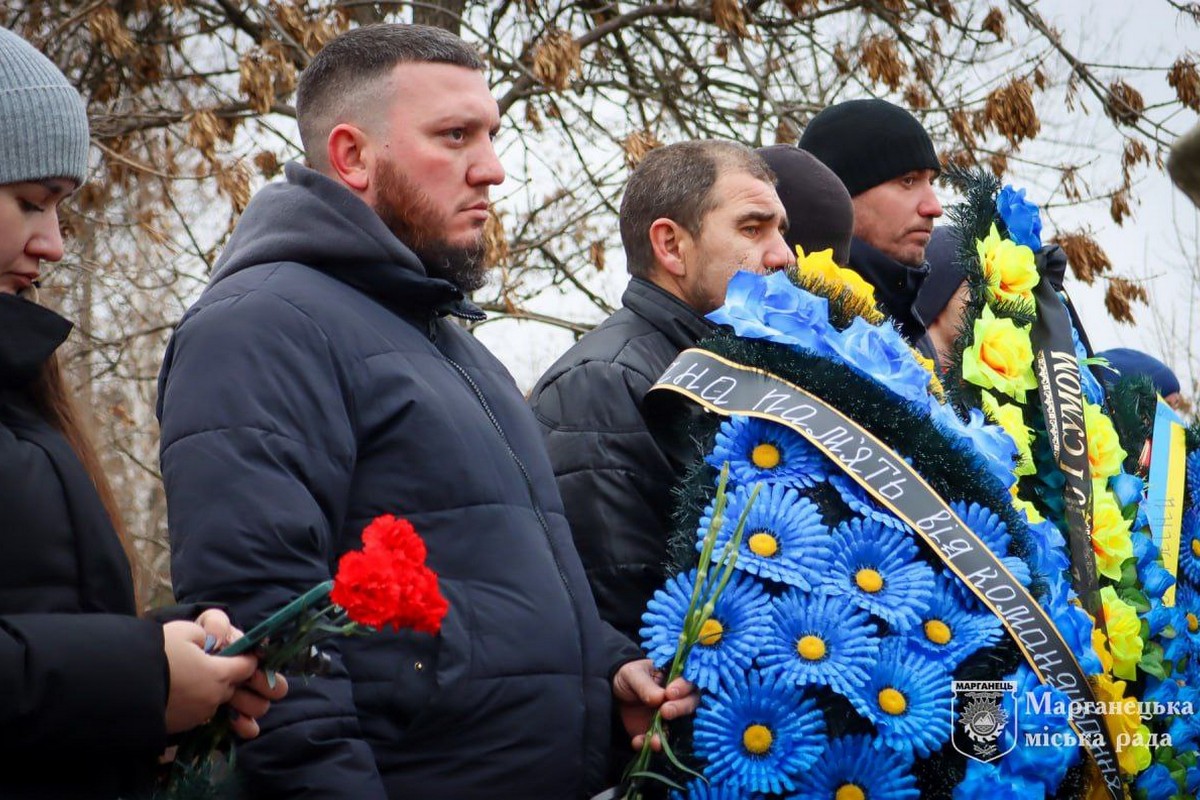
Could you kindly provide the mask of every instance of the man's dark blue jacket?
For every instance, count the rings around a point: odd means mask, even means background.
[[[333,573],[340,554],[359,546],[361,530],[374,516],[390,513],[409,519],[424,539],[450,608],[439,636],[390,632],[338,642],[331,677],[292,680],[290,695],[265,716],[261,738],[239,748],[238,759],[255,798],[577,798],[597,789],[605,765],[612,672],[638,652],[600,620],[571,538],[538,428],[508,372],[476,339],[444,315],[479,316],[452,283],[428,277],[420,260],[390,232],[372,210],[337,182],[292,163],[285,183],[269,185],[249,204],[205,292],[180,322],[160,374],[161,459],[168,500],[174,586],[181,601],[221,599],[245,628]]]

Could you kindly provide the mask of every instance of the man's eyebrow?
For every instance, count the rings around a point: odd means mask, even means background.
[[[777,212],[758,210],[748,210],[737,217],[737,224],[742,224],[748,222],[771,222],[779,217]],[[785,226],[787,224],[785,216],[783,220]]]

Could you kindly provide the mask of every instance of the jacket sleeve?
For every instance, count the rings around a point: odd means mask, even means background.
[[[151,761],[166,747],[165,708],[167,693],[167,669],[161,627],[155,623],[117,614],[27,614],[0,616],[0,748],[9,758],[26,754],[69,753],[72,747],[94,754],[110,753],[119,758],[139,757]]]
[[[635,643],[640,641],[641,616],[649,599],[662,582],[674,482],[672,467],[652,436],[641,413],[641,401],[651,382],[636,372],[606,361],[587,361],[572,367],[544,385],[534,399],[534,411],[542,428],[569,524],[602,618]]]
[[[215,301],[184,321],[168,349],[160,379],[161,460],[171,530],[173,582],[180,602],[224,602],[236,624],[246,629],[319,582],[329,579],[336,552],[335,536],[344,519],[355,456],[353,409],[343,369],[319,325],[285,299],[260,291],[243,297]],[[261,736],[238,747],[238,758],[252,797],[385,798],[385,793],[368,744],[362,740],[349,681],[334,644],[330,676],[291,680],[289,694],[263,718]]]

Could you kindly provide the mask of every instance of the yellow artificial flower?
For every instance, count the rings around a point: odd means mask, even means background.
[[[985,390],[982,394],[982,408],[988,418],[1001,426],[1015,443],[1018,451],[1019,462],[1014,471],[1018,476],[1035,474],[1036,470],[1031,450],[1032,431],[1024,422],[1023,409],[1013,404],[1000,402]]]
[[[915,348],[909,347],[916,361],[925,369],[930,373],[929,389],[936,399],[944,403],[945,397],[945,389],[937,374],[935,361],[931,358],[926,357],[919,351]]]
[[[814,252],[806,255],[801,245],[796,245],[797,269],[800,276],[817,278],[836,288],[845,287],[855,295],[867,301],[873,306],[875,302],[875,288],[854,270],[841,267],[834,261],[832,248]]]
[[[1134,680],[1137,674],[1136,667],[1142,656],[1143,642],[1140,634],[1141,626],[1136,609],[1119,598],[1112,587],[1106,586],[1101,588],[1101,601],[1109,640],[1108,642],[1113,661],[1113,675],[1129,680]]]
[[[1106,480],[1093,480],[1092,546],[1095,552],[1099,573],[1116,582],[1120,582],[1122,562],[1134,556],[1129,521],[1125,519],[1112,492],[1106,488]]]
[[[1039,281],[1033,250],[1028,247],[1000,237],[994,223],[987,237],[982,240],[976,240],[976,249],[989,286],[989,293],[993,301],[1020,303],[1032,309],[1034,301],[1032,291]]]
[[[1093,648],[1101,663],[1103,673],[1111,673],[1113,664],[1113,659],[1107,647],[1107,638],[1099,626],[1095,625],[1095,621],[1093,618],[1092,641]]]
[[[996,318],[986,306],[974,324],[974,342],[963,354],[962,370],[964,379],[980,387],[994,389],[1022,403],[1028,390],[1037,388],[1037,380],[1032,369],[1033,355],[1028,330],[1017,326],[1011,319]]]
[[[1084,420],[1088,443],[1088,454],[1092,479],[1107,479],[1119,473],[1123,462],[1127,454],[1122,448],[1112,423],[1104,413],[1101,407],[1095,404],[1085,402],[1084,411]]]
[[[1094,683],[1097,701],[1109,708],[1120,708],[1119,713],[1109,713],[1105,715],[1105,722],[1112,742],[1119,740],[1126,744],[1117,752],[1120,769],[1128,775],[1135,775],[1149,767],[1151,760],[1149,728],[1142,724],[1137,700],[1134,696],[1125,697],[1126,682],[1114,680],[1106,674],[1096,676]]]

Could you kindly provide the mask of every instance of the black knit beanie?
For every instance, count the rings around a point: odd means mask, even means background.
[[[842,181],[852,197],[912,170],[925,169],[942,170],[931,139],[918,120],[906,110],[883,100],[869,99],[848,101],[825,108],[810,121],[799,142],[799,147],[813,154],[834,172]]]
[[[832,248],[834,262],[843,266],[847,264],[854,223],[853,206],[850,196],[838,176],[811,154],[789,144],[760,148],[756,151],[777,175],[777,192],[788,216],[789,226],[785,239],[793,249],[799,244],[806,254]]]

